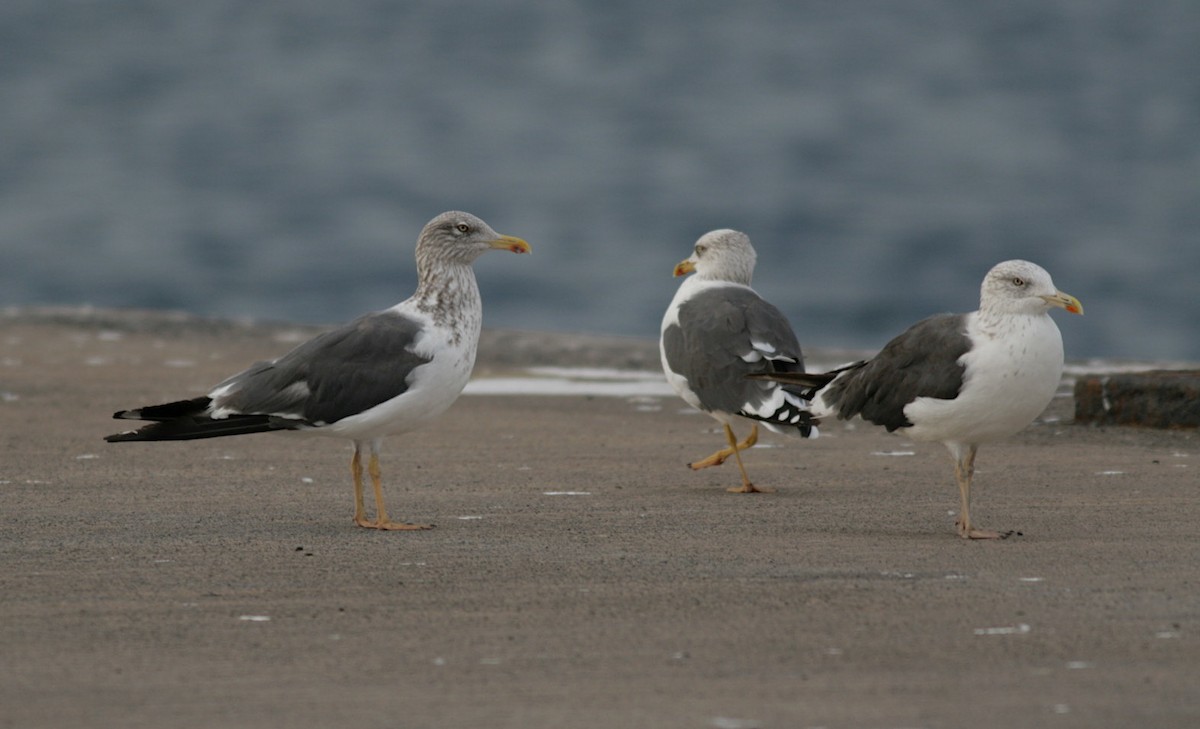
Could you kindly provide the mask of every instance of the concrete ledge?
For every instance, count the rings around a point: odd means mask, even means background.
[[[1200,427],[1200,370],[1156,370],[1144,372],[1104,375],[1086,375],[1078,378],[1074,390],[1076,423],[1103,425],[1128,425],[1175,429]]]

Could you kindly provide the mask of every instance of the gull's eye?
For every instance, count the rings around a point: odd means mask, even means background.
[[[706,252],[707,248],[705,245],[697,245],[694,250],[697,255],[702,255]]]
[[[1012,284],[1018,288],[1026,286],[1026,281],[1020,277],[1013,277],[1011,280]]]
[[[465,223],[458,223],[455,227],[458,232],[464,234],[470,231],[470,227]]]

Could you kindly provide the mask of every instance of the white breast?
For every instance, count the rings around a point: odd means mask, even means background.
[[[917,440],[980,443],[1011,436],[1028,425],[1045,410],[1059,386],[1063,365],[1063,347],[1060,332],[1051,317],[1045,314],[1005,317],[1002,327],[986,327],[980,324],[977,313],[968,318],[967,333],[972,342],[972,349],[959,360],[967,368],[963,391],[953,400],[919,398],[904,408],[905,416],[915,425],[901,431]]]
[[[455,338],[449,329],[435,326],[429,321],[424,332],[414,345],[416,353],[431,358],[430,362],[413,369],[406,392],[356,415],[350,416],[315,431],[322,434],[357,439],[373,438],[410,431],[441,415],[459,396],[469,379],[473,369],[479,335],[478,326]]]

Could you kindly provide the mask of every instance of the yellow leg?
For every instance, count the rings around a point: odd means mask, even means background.
[[[358,526],[365,527],[371,527],[372,523],[367,520],[365,512],[363,492],[362,476],[363,470],[360,453],[360,447],[356,442],[354,452],[351,462],[351,469],[354,482],[355,498],[355,510],[354,521]]]
[[[363,473],[362,455],[363,443],[356,441],[354,453],[351,460],[351,471],[354,483],[355,509],[354,521],[356,525],[366,528],[389,530],[406,530],[429,529],[432,525],[398,523],[389,521],[384,503],[382,490],[381,471],[378,459],[378,444],[372,443],[370,456],[367,469],[371,478],[375,497],[376,509],[376,520],[367,519],[364,501],[362,477]]]
[[[400,522],[393,522],[389,519],[386,511],[382,489],[381,473],[377,451],[373,448],[368,464],[368,472],[372,481],[376,505],[376,518],[375,522],[359,523],[360,526],[385,530],[421,530],[434,528],[432,524],[415,524]]]
[[[955,524],[959,534],[963,539],[1004,539],[1014,533],[1010,531],[1002,532],[977,528],[972,525],[970,515],[970,490],[973,477],[975,456],[977,449],[974,445],[965,447],[965,451],[956,455],[955,473],[960,491],[960,512]]]
[[[758,430],[757,425],[753,425],[750,433],[745,440],[730,447],[722,449],[699,461],[687,464],[694,470],[699,470],[709,467],[722,465],[730,455],[734,455],[736,451],[743,450],[752,447],[757,443],[758,435]]]
[[[750,448],[757,444],[758,436],[759,431],[757,425],[753,425],[750,433],[745,440],[738,444],[738,450],[744,450]]]
[[[734,493],[772,493],[773,489],[756,487],[749,480],[740,456],[740,452],[743,448],[750,447],[757,439],[757,425],[753,429],[751,435],[742,443],[738,443],[735,435],[730,425],[725,425],[725,431],[728,442],[736,461],[741,475],[742,483],[741,487],[726,489]]]

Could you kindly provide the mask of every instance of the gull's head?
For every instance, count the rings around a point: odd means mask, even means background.
[[[695,272],[698,278],[726,281],[746,285],[750,284],[756,260],[756,254],[748,236],[742,232],[726,229],[708,232],[696,241],[692,255],[675,266],[674,273],[676,277]]]
[[[417,257],[434,259],[449,263],[471,263],[483,253],[492,249],[501,249],[516,253],[530,253],[530,245],[520,238],[499,234],[480,218],[469,213],[458,211],[449,211],[434,217],[423,229],[417,242]]]
[[[1018,314],[1032,314],[1043,313],[1053,307],[1062,308],[1069,312],[1082,315],[1084,310],[1078,299],[1057,289],[1049,273],[1039,265],[1023,260],[1009,260],[996,265],[986,274],[981,287],[980,310]]]

